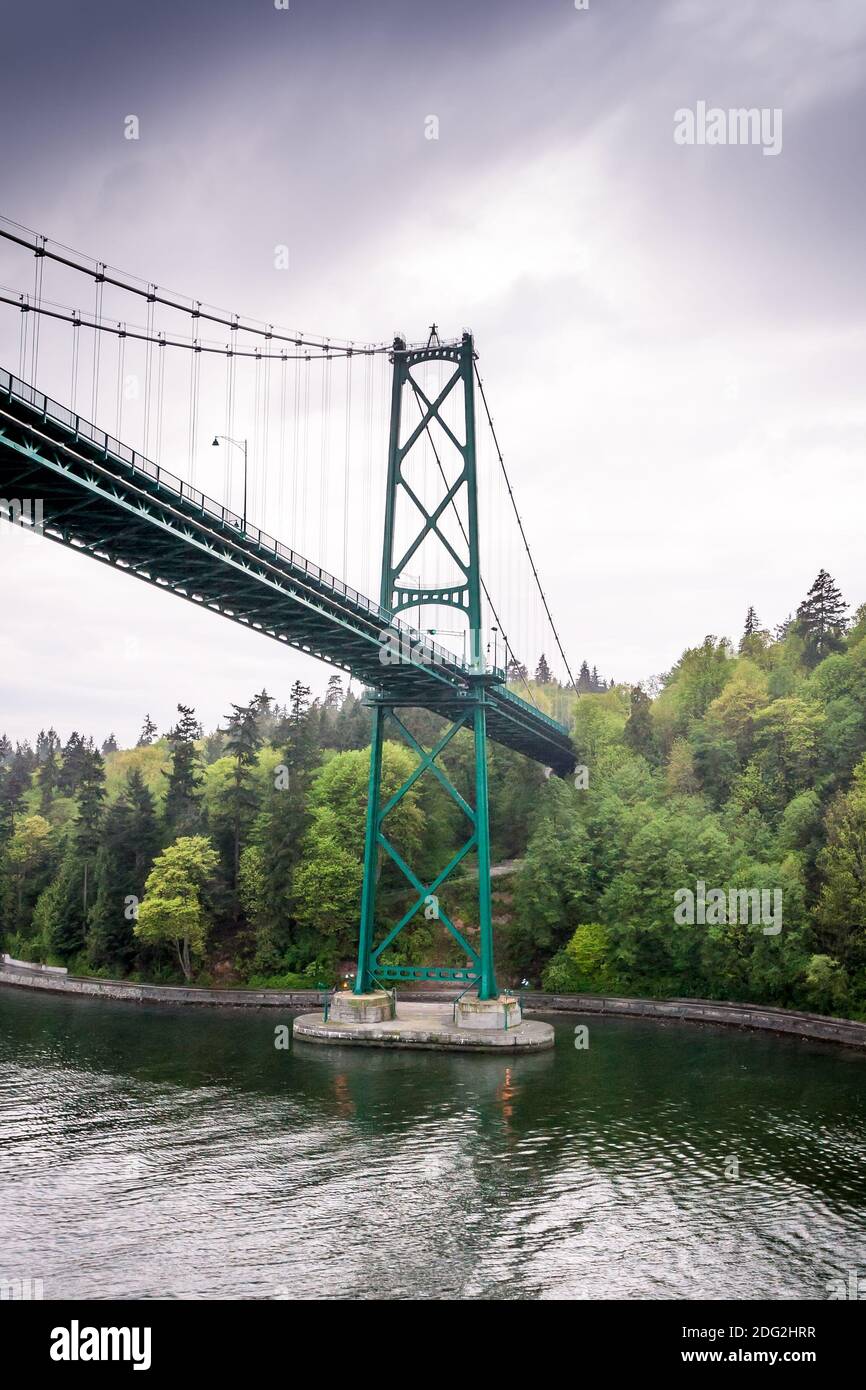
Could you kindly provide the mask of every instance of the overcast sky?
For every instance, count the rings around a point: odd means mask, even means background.
[[[582,11],[570,0],[291,0],[287,11],[266,0],[78,2],[5,7],[0,182],[3,215],[140,276],[241,313],[338,337],[387,342],[397,330],[419,339],[434,318],[449,335],[471,326],[522,512],[570,659],[633,682],[664,670],[707,632],[738,637],[750,602],[770,627],[787,616],[825,565],[853,607],[866,599],[866,548],[863,543],[866,305],[863,246],[866,6],[858,0],[594,0]],[[5,530],[0,535],[0,725],[20,739],[49,724],[133,740],[146,710],[167,728],[178,699],[195,705],[208,728],[263,685],[283,700],[297,673],[322,690],[330,671],[52,544]],[[675,144],[675,112],[699,104],[782,111],[782,148]],[[17,315],[0,312],[3,364],[16,368]],[[289,273],[274,270],[276,244],[290,247]],[[140,139],[123,139],[127,115],[139,116]],[[21,290],[30,289],[33,262],[20,257]]]

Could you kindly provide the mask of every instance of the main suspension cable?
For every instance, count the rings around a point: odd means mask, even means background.
[[[227,356],[231,355],[261,360],[268,357],[279,360],[282,356],[281,352],[266,353],[257,348],[241,349],[208,345],[199,339],[188,341],[150,334],[145,330],[136,330],[125,326],[122,331],[128,337],[139,341],[182,348],[190,351]],[[63,306],[53,309],[28,303],[28,296],[0,293],[0,302],[18,307],[24,312],[45,315],[54,319],[70,323],[75,327],[86,327],[96,331],[117,335],[121,330],[101,321],[99,310],[90,318],[77,310],[59,311]],[[317,353],[300,353],[295,355],[301,360],[326,360],[359,354],[370,356],[381,354],[382,349],[375,347],[359,348],[355,347],[339,348],[327,346]],[[101,305],[102,282],[97,282],[97,300]],[[291,339],[297,345],[303,345],[303,339]]]
[[[327,340],[323,337],[275,332],[272,326],[249,320],[241,322],[239,317],[192,299],[184,303],[186,297],[172,298],[166,293],[158,294],[156,285],[140,281],[135,277],[101,262],[81,263],[92,259],[52,241],[4,217],[6,224],[30,235],[22,236],[0,227],[0,237],[85,275],[98,278],[101,282],[186,314],[193,312],[201,319],[269,339],[320,349]],[[391,353],[392,344],[381,344],[367,350],[378,353]],[[341,347],[336,350],[341,356],[347,345],[340,339]],[[60,250],[49,250],[49,246],[58,246]],[[66,251],[67,255],[59,254],[61,250]],[[110,269],[114,274],[105,273]]]
[[[572,673],[555,624],[549,606],[526,535],[499,444],[477,363],[475,363],[475,375],[496,452],[523,542],[548,621],[569,678],[576,694],[580,694]]]
[[[511,650],[511,645],[503,623],[499,616],[483,577],[479,574],[480,584],[506,645],[506,651]],[[425,424],[425,432],[428,438],[441,476],[447,492],[449,491],[449,484],[437,449],[430,430],[429,419]],[[450,503],[469,553],[471,549],[468,537],[454,497],[452,497]],[[424,409],[416,383],[409,372],[408,377],[423,422],[425,418]],[[537,703],[525,677],[521,670],[520,674],[533,705]],[[479,634],[479,644],[481,639],[481,634]]]

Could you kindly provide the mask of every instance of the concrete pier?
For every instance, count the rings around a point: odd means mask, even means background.
[[[455,1020],[455,1007],[452,1003],[416,1002],[397,1002],[395,1016],[374,1021],[355,1021],[335,1016],[333,1005],[325,1022],[324,1011],[305,1014],[294,1020],[293,1038],[316,1043],[443,1050],[506,1052],[533,1052],[554,1047],[554,1031],[551,1025],[537,1020],[521,1020],[517,1000],[487,1000],[479,1011],[477,998],[472,998],[475,1008],[467,1013],[474,1020],[467,1025]],[[460,1000],[456,1009],[459,1021]]]
[[[338,991],[331,996],[328,1017],[330,1021],[355,1025],[363,1023],[377,1023],[393,1020],[395,1007],[392,994],[382,990],[357,995],[350,991]]]

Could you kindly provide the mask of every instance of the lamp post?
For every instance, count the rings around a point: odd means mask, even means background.
[[[220,439],[242,449],[244,458],[243,516],[243,528],[246,532],[247,518],[247,487],[248,465],[248,439],[237,440],[227,436],[215,435],[212,443],[212,447],[218,447]]]

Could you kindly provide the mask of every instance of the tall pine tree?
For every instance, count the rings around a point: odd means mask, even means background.
[[[136,942],[133,934],[138,904],[143,896],[146,879],[159,848],[159,833],[154,801],[138,769],[133,768],[119,797],[105,814],[94,873],[95,898],[89,921],[87,936],[88,959],[94,967],[111,967],[123,971],[128,969],[136,952]]]
[[[808,665],[815,666],[831,652],[843,650],[847,605],[829,573],[822,568],[805,598],[797,609],[797,627],[806,644],[805,657]]]
[[[193,708],[178,703],[179,720],[167,735],[171,752],[171,766],[167,773],[168,784],[165,802],[165,820],[172,837],[192,835],[199,826],[201,819],[201,789],[203,778],[196,742],[201,736],[201,728]]]
[[[232,704],[232,712],[227,718],[225,753],[234,760],[233,779],[230,799],[233,845],[233,883],[237,885],[240,860],[240,843],[243,824],[255,813],[256,795],[252,783],[252,770],[256,763],[258,752],[262,742],[258,724],[259,706],[255,699],[248,707]]]
[[[157,726],[148,712],[145,718],[141,732],[137,743],[137,747],[151,746],[157,733]]]

